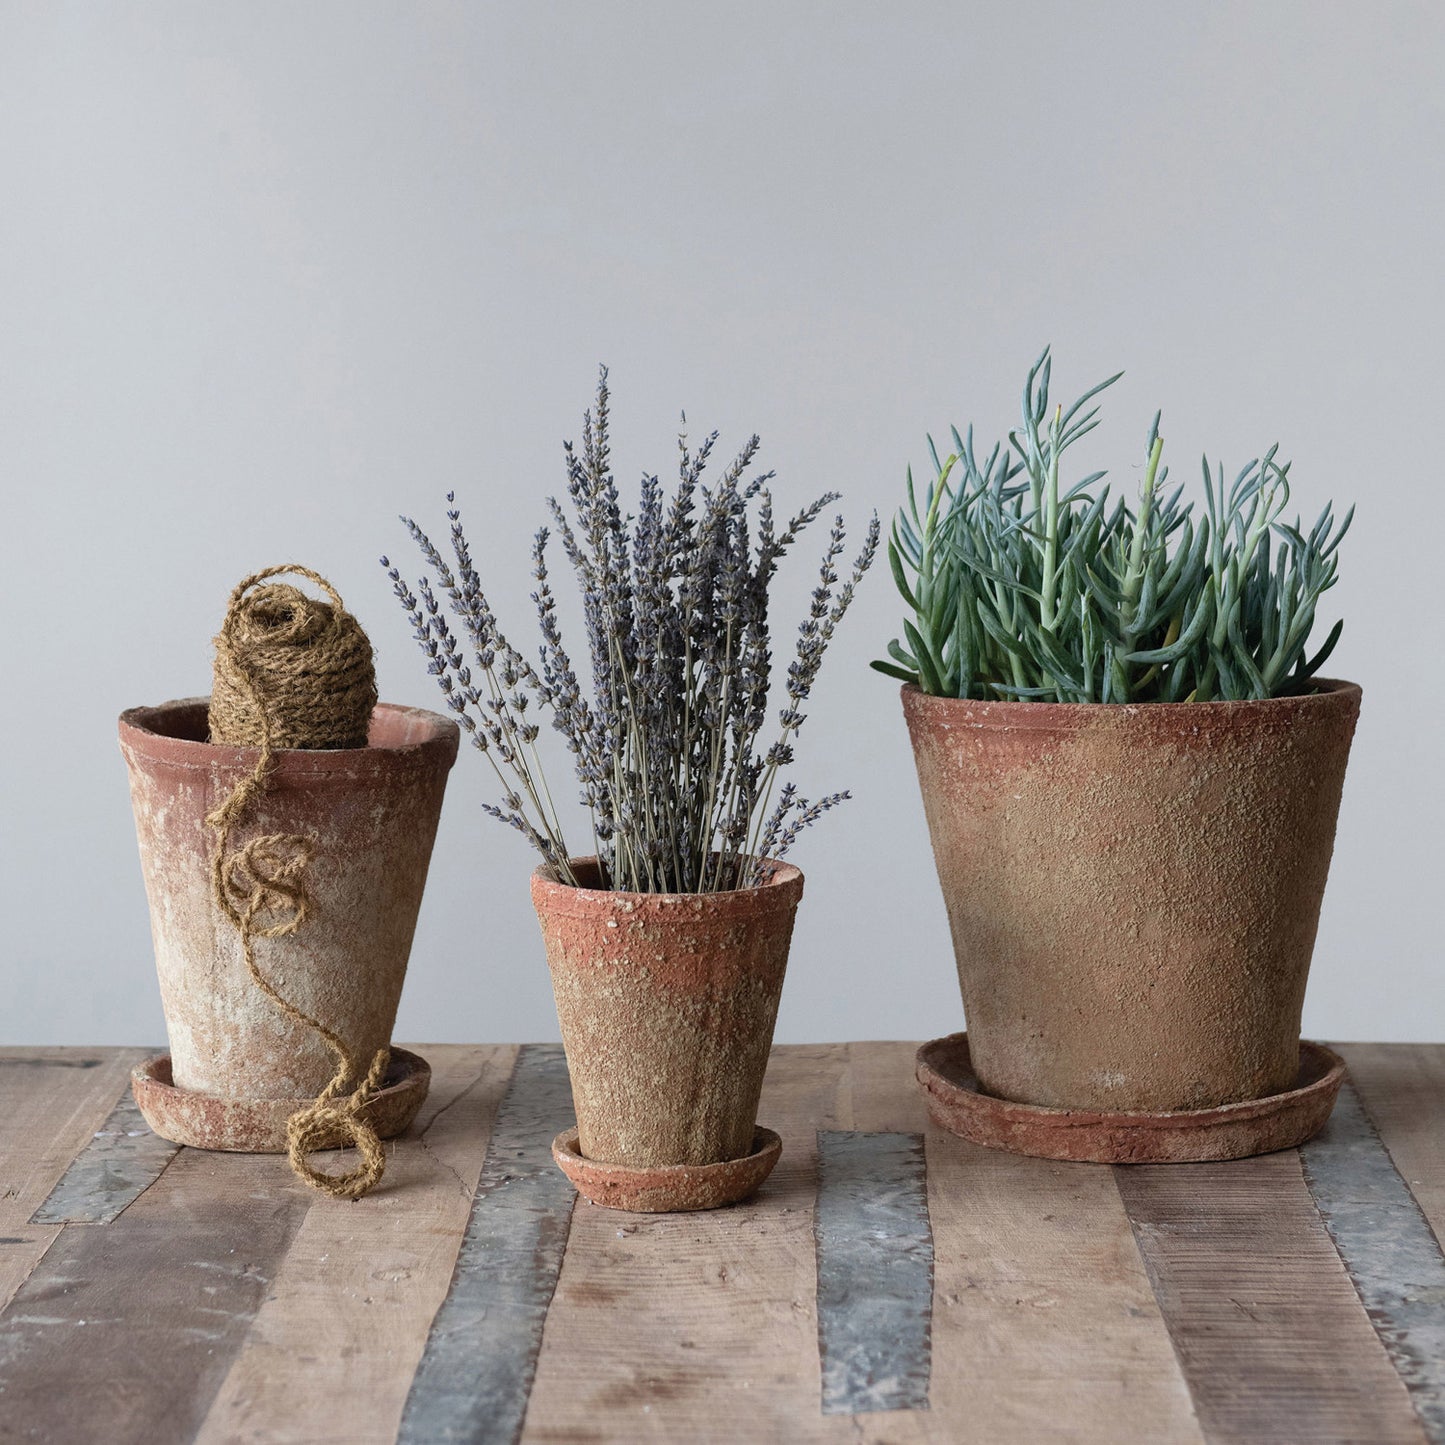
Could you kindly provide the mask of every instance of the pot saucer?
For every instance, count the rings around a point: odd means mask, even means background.
[[[939,1127],[977,1144],[1025,1155],[1062,1160],[1110,1163],[1202,1162],[1241,1158],[1295,1147],[1312,1137],[1327,1121],[1345,1074],[1345,1062],[1329,1048],[1306,1040],[1300,1042],[1300,1073],[1292,1090],[1208,1109],[1168,1112],[1106,1112],[1052,1108],[1004,1100],[983,1093],[971,1067],[966,1033],[957,1033],[923,1044],[916,1055],[916,1078],[927,1099],[930,1120]]]
[[[591,1160],[578,1153],[578,1131],[574,1126],[558,1135],[551,1146],[554,1160],[585,1199],[602,1207],[645,1213],[664,1213],[711,1209],[741,1201],[755,1192],[771,1172],[781,1152],[781,1139],[775,1132],[761,1127],[755,1129],[752,1152],[741,1158],[706,1165],[632,1166]]]
[[[286,1129],[290,1116],[314,1102],[313,1098],[234,1099],[182,1090],[173,1084],[171,1058],[165,1053],[139,1063],[131,1073],[132,1092],[143,1117],[156,1134],[173,1142],[197,1148],[238,1152],[283,1153],[287,1150]],[[367,1116],[382,1139],[394,1137],[408,1127],[428,1093],[432,1071],[421,1056],[393,1047],[384,1086],[367,1105]],[[333,1143],[322,1142],[316,1147],[343,1147],[346,1141],[338,1139]]]

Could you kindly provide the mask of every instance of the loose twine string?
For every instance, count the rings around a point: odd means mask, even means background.
[[[211,883],[217,904],[239,931],[245,965],[251,979],[284,1015],[320,1036],[336,1059],[336,1072],[318,1098],[287,1121],[287,1149],[290,1166],[304,1182],[333,1197],[359,1199],[383,1177],[385,1150],[365,1110],[384,1082],[390,1058],[389,1046],[378,1050],[360,1084],[345,1098],[347,1086],[360,1075],[359,1062],[346,1042],[333,1030],[286,999],[261,972],[255,958],[255,939],[291,935],[303,925],[311,908],[304,875],[315,854],[310,840],[298,834],[262,834],[230,851],[230,834],[267,789],[276,749],[363,747],[376,695],[372,645],[329,581],[310,569],[295,565],[266,568],[235,587],[218,637],[209,718],[212,742],[260,748],[255,768],[205,820],[216,834]],[[322,1148],[355,1147],[361,1159],[350,1173],[335,1176],[312,1167],[308,1156]],[[260,585],[281,574],[308,579],[330,599],[321,603],[288,584]]]

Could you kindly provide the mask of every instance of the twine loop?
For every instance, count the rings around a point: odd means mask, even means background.
[[[337,1197],[358,1198],[375,1185],[385,1170],[385,1154],[380,1138],[362,1111],[383,1085],[390,1058],[390,1048],[382,1048],[374,1057],[366,1078],[347,1099],[335,1103],[336,1096],[344,1086],[347,1071],[340,1070],[313,1104],[291,1116],[287,1126],[288,1156],[293,1170],[309,1185]],[[340,1176],[322,1172],[310,1164],[308,1155],[316,1150],[355,1147],[361,1159],[354,1171]]]
[[[260,748],[256,766],[206,818],[217,838],[212,860],[212,891],[218,905],[240,932],[244,962],[251,979],[284,1015],[320,1036],[336,1060],[336,1072],[315,1102],[291,1116],[286,1132],[291,1169],[307,1184],[334,1197],[359,1199],[382,1178],[385,1150],[365,1110],[384,1085],[390,1048],[378,1050],[361,1082],[344,1098],[348,1084],[360,1074],[359,1061],[341,1036],[285,998],[261,972],[255,959],[254,940],[292,935],[306,921],[310,904],[304,879],[315,852],[312,841],[297,834],[261,834],[231,851],[230,832],[266,791],[276,749],[363,747],[376,694],[371,644],[330,583],[315,572],[297,565],[268,568],[245,580],[232,592],[216,646],[210,726],[212,742]],[[310,1164],[311,1152],[354,1147],[361,1158],[352,1172],[331,1176]],[[331,601],[319,602],[289,584],[260,585],[283,573],[308,578]]]

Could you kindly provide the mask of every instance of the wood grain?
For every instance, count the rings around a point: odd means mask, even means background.
[[[1153,1445],[1199,1445],[1203,1439],[1108,1168],[1034,1160],[978,1148],[933,1127],[913,1078],[915,1043],[850,1043],[850,1064],[840,1118],[855,1129],[925,1131],[930,1214],[934,1243],[933,1365],[929,1412],[863,1415],[854,1420],[859,1439],[890,1442],[928,1441],[943,1445],[1033,1445],[1056,1441],[1111,1445],[1130,1438]]]
[[[126,1205],[140,1178],[103,1179],[112,1116],[139,1051],[0,1050],[0,1348],[0,1440],[384,1445],[397,1438],[568,1442],[747,1441],[749,1445],[998,1445],[1247,1442],[1383,1445],[1445,1439],[1435,1421],[1445,1289],[1437,1274],[1445,1183],[1445,1047],[1346,1046],[1364,1109],[1347,1093],[1334,1125],[1306,1154],[1314,1198],[1295,1153],[1222,1165],[1118,1168],[1053,1163],[982,1150],[929,1127],[913,1080],[911,1043],[780,1048],[771,1064],[759,1121],[783,1133],[784,1158],[755,1201],[711,1214],[637,1217],[577,1204],[546,1148],[571,1111],[555,1062],[499,1134],[493,1126],[518,1053],[510,1047],[432,1048],[433,1094],[411,1135],[392,1144],[384,1189],[358,1205],[322,1199],[292,1180],[281,1158],[182,1152]],[[934,1263],[930,1408],[824,1414],[815,1241],[819,1131],[925,1136]],[[123,1206],[110,1223],[30,1224],[45,1214],[106,1216],[105,1198]]]
[[[317,1197],[303,1221],[197,1436],[200,1445],[253,1441],[359,1445],[392,1441],[431,1320],[446,1295],[494,1118],[517,1052],[513,1046],[446,1046],[422,1049],[432,1068],[432,1086],[421,1113],[406,1134],[389,1145],[387,1170],[380,1188],[360,1203]]]
[[[1333,1441],[1373,1445],[1421,1445],[1425,1438],[1408,1396],[1368,1320],[1311,1199],[1295,1151],[1220,1164],[1119,1167],[1115,1176],[1208,1440],[1256,1445],[1332,1445]]]
[[[99,1129],[127,1086],[130,1067],[145,1055],[145,1050],[0,1049],[0,1308],[8,1302],[58,1236],[60,1225],[30,1222],[74,1159]]]
[[[685,1215],[631,1215],[579,1202],[541,1353],[523,1441],[573,1445],[599,1441],[796,1442],[853,1437],[852,1421],[834,1419],[842,1437],[826,1430],[821,1414],[812,1222],[816,1180],[816,1129],[837,1126],[836,1106],[847,1073],[848,1049],[840,1046],[798,1046],[774,1052],[765,1083],[758,1121],[784,1137],[782,1159],[756,1198],[725,1210]]]
[[[912,1080],[913,1044],[789,1047],[775,1052],[759,1118],[787,1141],[778,1170],[754,1202],[712,1215],[654,1218],[610,1214],[579,1203],[542,1353],[523,1441],[816,1441],[1012,1445],[1058,1440],[1118,1444],[1123,1419],[1149,1445],[1203,1440],[1109,1171],[991,1154],[944,1135],[929,1134],[929,1195],[936,1259],[931,1409],[841,1416],[821,1414],[812,1222],[818,1163],[805,1130],[814,1127],[920,1132],[926,1115]]]
[[[1114,1445],[1127,1437],[1157,1445],[1198,1445],[1202,1437],[1108,1166],[1039,1160],[987,1150],[931,1128],[928,1134],[929,1200],[935,1243],[934,1376],[931,1408],[957,1431],[965,1421],[969,1439],[1010,1445],[1065,1440],[1085,1445]]]
[[[574,1123],[568,1074],[560,1045],[525,1045],[518,1052],[507,1090],[498,1109],[448,1291],[434,1318],[402,1412],[397,1438],[399,1445],[435,1445],[456,1440],[478,1445],[510,1445],[519,1435],[531,1391],[542,1334],[566,1244],[575,1193],[549,1154],[552,1137]]]
[[[94,1445],[98,1441],[175,1445],[192,1440],[278,1270],[313,1196],[277,1157],[213,1154],[183,1149],[159,1180],[111,1224],[66,1226],[0,1317],[0,1380],[3,1384],[0,1440],[44,1440],[49,1445]]]
[[[1330,1235],[1379,1338],[1408,1392],[1432,1445],[1445,1445],[1445,1255],[1416,1201],[1384,1147],[1353,1086],[1345,1084],[1326,1129],[1300,1150],[1305,1179]]]

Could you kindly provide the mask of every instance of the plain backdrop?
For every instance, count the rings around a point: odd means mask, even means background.
[[[89,3],[0,3],[0,477],[4,490],[0,1042],[153,1043],[164,1037],[115,715],[124,707],[207,690],[212,638],[230,586],[259,566],[298,559],[330,575],[375,640],[384,698],[429,706],[438,702],[376,557],[412,558],[398,512],[439,528],[454,488],[503,623],[531,640],[528,547],[604,360],[613,370],[615,463],[629,494],[643,469],[672,470],[679,413],[729,451],[757,430],[783,506],[838,488],[854,532],[897,507],[906,463],[926,465],[925,434],[972,421],[991,439],[1013,424],[1026,367],[1052,341],[1061,395],[1126,369],[1081,457],[1132,491],[1156,406],[1176,479],[1196,479],[1201,450],[1234,468],[1278,439],[1308,521],[1330,497],[1360,509],[1321,621],[1348,620],[1331,670],[1365,686],[1305,1021],[1312,1036],[1445,1040],[1441,945],[1442,781],[1440,338],[1445,319],[1445,7],[1432,3],[700,3],[516,4],[285,0]],[[781,1040],[931,1036],[962,1026],[951,953],[895,687],[866,667],[897,631],[901,608],[880,565],[842,629],[815,696],[795,773],[806,792],[851,787],[856,797],[797,846],[807,883],[778,1030]],[[513,1040],[556,1037],[522,841],[480,812],[490,793],[480,758],[464,753],[453,773],[398,1028],[400,1039]],[[791,560],[777,602],[780,639],[804,604],[822,533]]]

